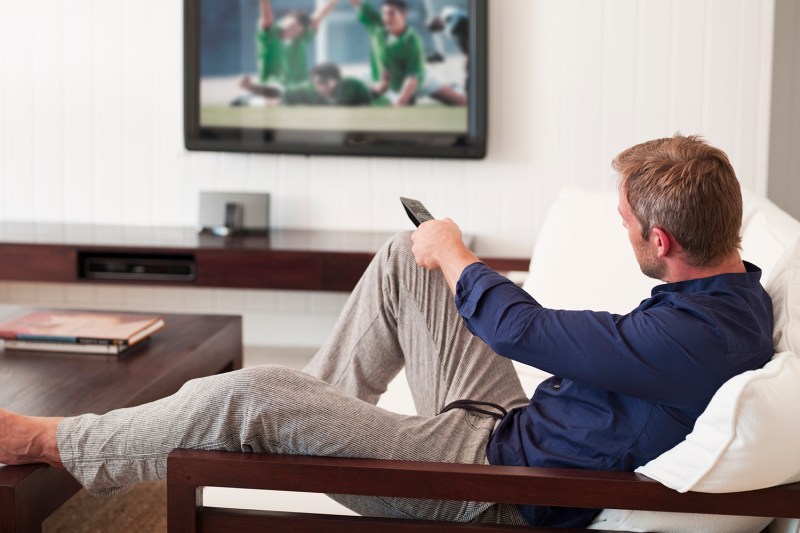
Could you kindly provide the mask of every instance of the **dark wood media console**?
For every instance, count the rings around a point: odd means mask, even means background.
[[[201,287],[336,291],[348,291],[352,289],[375,253],[392,234],[381,232],[271,229],[268,234],[220,237],[198,233],[194,228],[164,228],[80,225],[0,223],[0,280],[15,281],[74,283],[117,283]],[[485,262],[498,271],[528,270],[528,258],[484,258]]]

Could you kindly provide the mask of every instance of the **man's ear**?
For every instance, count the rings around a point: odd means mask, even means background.
[[[654,226],[651,230],[648,240],[655,248],[658,257],[664,257],[668,255],[673,245],[673,240],[670,234],[661,228],[656,226]]]

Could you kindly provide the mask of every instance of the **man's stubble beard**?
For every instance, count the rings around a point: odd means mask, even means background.
[[[666,274],[666,264],[653,253],[647,246],[647,242],[643,240],[636,247],[635,253],[637,261],[643,274],[647,277],[663,281]]]

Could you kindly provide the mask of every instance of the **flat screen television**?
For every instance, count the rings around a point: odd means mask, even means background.
[[[344,155],[480,158],[485,157],[487,125],[487,0],[185,0],[184,92],[185,143],[188,150]]]

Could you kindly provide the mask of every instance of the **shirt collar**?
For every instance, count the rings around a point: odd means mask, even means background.
[[[719,288],[735,286],[752,287],[759,285],[762,274],[762,270],[758,267],[744,260],[743,262],[747,272],[741,273],[730,273],[717,275],[708,277],[658,285],[652,289],[651,296],[655,296],[660,293],[666,292],[689,293]]]

